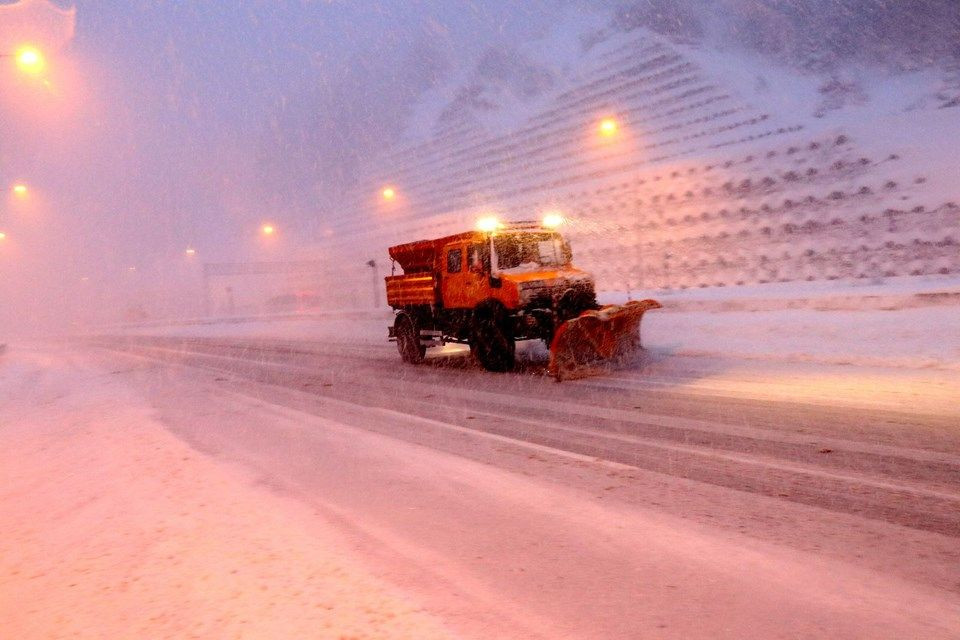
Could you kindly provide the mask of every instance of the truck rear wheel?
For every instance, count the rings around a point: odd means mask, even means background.
[[[412,364],[418,364],[424,361],[426,348],[420,344],[419,327],[414,317],[407,313],[401,313],[397,315],[394,325],[394,329],[398,351],[403,361]]]
[[[479,306],[474,312],[473,323],[470,342],[471,350],[479,362],[486,370],[496,372],[505,372],[511,370],[515,363],[515,341],[509,323],[509,319],[504,309],[497,305]]]

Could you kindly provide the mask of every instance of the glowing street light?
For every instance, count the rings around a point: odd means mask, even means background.
[[[26,45],[21,47],[15,52],[14,57],[18,68],[23,72],[32,75],[37,75],[43,72],[46,67],[46,60],[42,53],[36,48],[32,46]]]
[[[19,198],[25,198],[29,192],[28,188],[25,184],[21,183],[17,183],[12,187],[12,191],[15,196]]]
[[[613,137],[617,132],[619,127],[617,121],[612,118],[605,118],[600,121],[598,129],[601,136],[606,137]]]
[[[392,187],[388,186],[384,187],[381,193],[384,200],[389,201],[393,201],[396,197],[396,190]]]
[[[4,240],[6,238],[6,234],[4,232],[0,232],[0,241]]]
[[[192,247],[188,247],[187,249],[186,247],[185,254],[188,256],[193,256],[196,254],[196,250]]]
[[[274,235],[276,231],[275,227],[271,224],[264,224],[261,228],[261,233],[265,236],[270,236]]]

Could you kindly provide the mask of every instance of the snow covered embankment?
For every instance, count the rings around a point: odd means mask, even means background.
[[[108,372],[39,351],[9,350],[0,363],[0,517],[5,532],[0,547],[0,612],[4,637],[28,639],[61,637],[446,638],[440,625],[355,563],[333,533],[317,527],[317,518],[218,467],[168,433],[149,407]]]
[[[944,277],[890,279],[883,283],[854,286],[847,282],[793,283],[714,289],[689,290],[657,296],[664,305],[664,311],[649,315],[643,330],[646,346],[677,355],[791,362],[802,362],[910,369],[960,370],[960,334],[952,328],[960,326],[960,278]]]
[[[763,360],[781,363],[800,362],[905,369],[960,370],[960,334],[952,328],[960,325],[960,278],[942,277],[888,279],[882,283],[852,285],[848,282],[793,283],[662,292],[602,292],[601,303],[621,303],[629,298],[655,297],[663,303],[664,309],[646,314],[642,331],[645,346],[668,356],[704,356],[736,360]],[[124,333],[192,337],[255,338],[314,340],[383,345],[386,349],[386,328],[393,319],[389,309],[301,314],[297,316],[211,320],[126,327]]]

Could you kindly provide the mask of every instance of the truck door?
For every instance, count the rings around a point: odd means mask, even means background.
[[[442,262],[443,267],[442,288],[443,305],[448,308],[463,308],[465,304],[465,281],[464,248],[462,244],[451,244],[444,247]]]
[[[471,308],[489,296],[489,277],[490,267],[489,248],[481,243],[466,245],[459,243],[444,246],[443,262],[444,270],[442,282],[443,305],[448,308]]]
[[[467,297],[468,306],[473,306],[490,296],[489,277],[491,272],[489,243],[475,243],[467,245],[467,258],[464,290]]]

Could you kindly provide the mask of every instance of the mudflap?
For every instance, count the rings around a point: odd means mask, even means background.
[[[640,337],[640,325],[644,312],[663,307],[660,303],[651,299],[631,301],[621,305],[608,305],[596,310],[585,311],[579,316],[564,323],[557,328],[550,346],[550,359],[548,372],[558,381],[585,377],[603,372],[604,365],[621,360],[635,353],[641,348]]]

